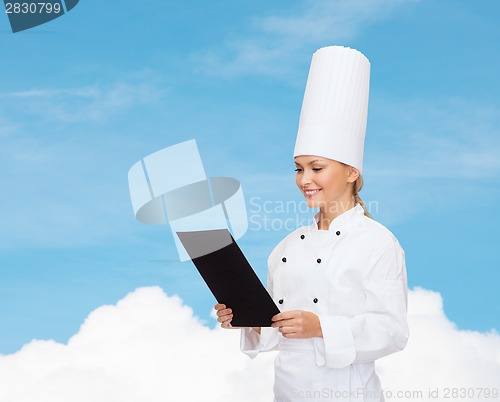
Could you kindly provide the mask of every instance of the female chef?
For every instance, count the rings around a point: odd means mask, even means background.
[[[268,260],[268,290],[282,312],[273,317],[272,327],[242,328],[241,349],[252,358],[262,351],[279,350],[275,363],[275,377],[274,390],[275,402],[343,400],[368,401],[383,401],[383,393],[374,366],[374,360],[405,348],[408,336],[408,328],[406,319],[407,287],[404,252],[393,234],[382,225],[371,219],[358,195],[362,185],[362,164],[368,105],[370,63],[364,55],[354,49],[334,46],[319,49],[313,56],[303,102],[294,154],[296,169],[296,183],[310,208],[319,208],[312,225],[299,228],[284,238],[272,252]],[[232,311],[230,307],[218,303],[215,307],[222,328],[231,328]]]

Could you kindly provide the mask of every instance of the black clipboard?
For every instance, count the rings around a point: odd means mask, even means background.
[[[230,325],[241,327],[270,327],[272,322],[271,318],[280,311],[250,265],[243,253],[227,229],[210,230],[185,232],[176,232],[180,240],[194,264],[218,302],[224,304],[233,310],[233,318]]]

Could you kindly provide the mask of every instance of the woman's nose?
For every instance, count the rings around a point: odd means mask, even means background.
[[[306,170],[304,170],[300,176],[299,180],[299,184],[302,186],[306,186],[305,185],[310,183],[311,181],[311,173]]]

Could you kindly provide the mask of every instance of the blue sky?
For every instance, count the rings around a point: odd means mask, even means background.
[[[195,137],[208,176],[231,176],[241,180],[250,216],[259,223],[264,217],[256,211],[266,200],[275,210],[266,216],[277,222],[299,219],[294,212],[279,210],[286,201],[302,201],[294,185],[292,152],[311,54],[319,47],[334,44],[356,47],[372,61],[369,115],[365,152],[363,199],[372,206],[373,216],[394,232],[406,251],[410,287],[418,286],[442,293],[446,315],[460,328],[483,331],[500,328],[498,224],[500,156],[500,77],[500,29],[497,23],[500,7],[497,1],[408,0],[231,2],[121,2],[90,2],[82,0],[69,14],[39,27],[12,35],[5,14],[0,20],[1,74],[0,97],[0,354],[13,353],[34,338],[65,341],[76,332],[88,313],[101,305],[114,303],[139,286],[160,285],[169,294],[177,294],[206,322],[215,323],[209,316],[214,300],[190,263],[179,263],[168,227],[139,224],[134,218],[128,194],[127,171],[137,160],[159,149]],[[267,255],[288,230],[267,230],[254,223],[239,242],[261,278],[265,278]]]

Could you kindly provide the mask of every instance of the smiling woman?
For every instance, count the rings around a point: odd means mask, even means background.
[[[310,208],[319,208],[312,225],[299,227],[278,244],[269,257],[268,290],[282,312],[274,316],[271,328],[242,328],[241,349],[252,358],[262,351],[279,350],[275,363],[274,402],[317,401],[333,396],[335,400],[349,400],[353,392],[361,401],[383,401],[382,390],[374,365],[374,360],[405,348],[408,336],[406,315],[407,283],[404,251],[390,231],[370,218],[358,194],[362,186],[361,174],[367,113],[370,64],[364,55],[352,49],[335,46],[320,49],[314,54],[303,103],[294,155],[296,170],[296,183]],[[215,307],[221,327],[230,329],[233,315],[230,307],[218,303]]]
[[[295,158],[296,172],[296,184],[306,198],[308,207],[311,208],[319,208],[323,211],[322,218],[327,220],[326,225],[327,227],[333,218],[344,211],[351,208],[358,202],[362,207],[366,216],[370,217],[364,204],[358,194],[363,184],[362,178],[357,169],[345,164],[330,159],[313,156],[298,156]]]
[[[354,198],[354,204],[360,204],[363,208],[365,216],[371,217],[358,194],[363,185],[363,181],[362,177],[357,169],[345,164],[331,159],[314,156],[295,156],[296,174],[296,183],[306,198],[308,207],[311,208],[322,208],[333,213],[337,213],[352,208],[352,201]]]

